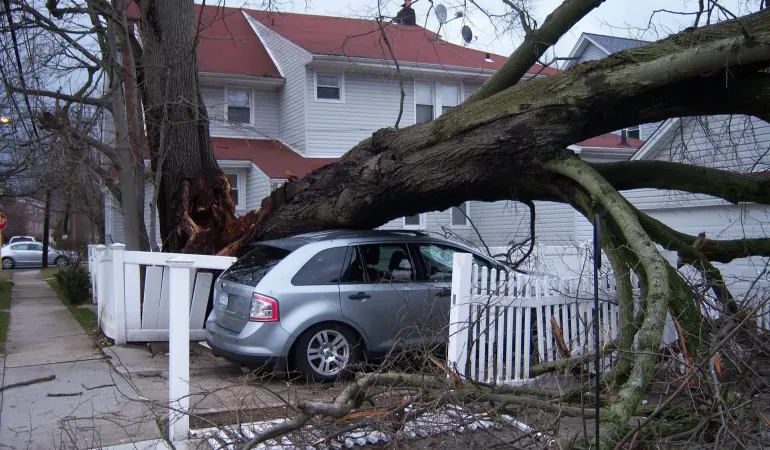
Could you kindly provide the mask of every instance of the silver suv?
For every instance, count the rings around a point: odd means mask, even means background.
[[[463,245],[419,232],[357,231],[335,230],[294,236],[289,238],[258,243],[218,278],[213,289],[213,309],[206,323],[206,340],[215,355],[249,366],[297,370],[308,380],[330,381],[349,375],[351,366],[363,360],[376,361],[396,345],[413,346],[428,343],[446,343],[454,252],[472,252],[478,265],[501,268],[500,264]]]

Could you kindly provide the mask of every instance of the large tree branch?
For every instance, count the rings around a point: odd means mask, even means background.
[[[539,59],[553,45],[580,20],[606,0],[566,0],[551,13],[540,28],[532,30],[527,29],[527,23],[522,10],[509,2],[505,2],[520,13],[522,25],[526,31],[525,39],[508,59],[505,64],[492,75],[465,103],[472,103],[485,99],[516,84]]]
[[[714,240],[708,239],[699,252],[712,262],[729,263],[735,259],[756,256],[770,257],[770,238],[744,238],[729,240]],[[676,231],[658,220],[641,212],[639,216],[642,224],[648,232],[658,237],[660,244],[669,249],[680,251],[675,242],[691,243],[695,241],[698,237]],[[685,254],[686,258],[694,259],[698,254]]]
[[[765,77],[745,74],[725,85],[725,71],[742,67],[742,63],[770,62],[770,10],[742,19],[755,40],[749,44],[741,42],[740,31],[731,21],[709,28],[710,34],[697,30],[617,56],[578,65],[573,69],[513,86],[486,99],[455,108],[434,121],[397,130],[381,129],[333,163],[303,178],[285,184],[264,201],[262,210],[243,217],[244,225],[232,228],[232,233],[204,232],[186,250],[213,254],[231,243],[274,238],[323,228],[373,228],[395,218],[431,210],[444,210],[468,200],[553,200],[553,181],[560,177],[543,169],[544,163],[570,153],[565,147],[588,138],[637,123],[647,123],[674,117],[704,114],[750,113],[766,109],[770,89]]]
[[[27,89],[15,87],[6,84],[7,89],[12,92],[17,93],[42,97],[46,97],[69,102],[102,107],[109,110],[110,106],[108,101],[102,98],[94,98],[77,95],[70,95],[57,92],[38,89]]]
[[[618,190],[626,190],[648,188],[675,190],[699,194],[705,194],[721,198],[735,204],[743,202],[770,204],[770,177],[747,174],[683,163],[663,161],[626,161],[591,165]]]

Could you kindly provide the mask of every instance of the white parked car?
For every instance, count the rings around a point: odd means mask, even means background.
[[[0,252],[2,259],[2,269],[11,269],[17,267],[40,267],[42,263],[43,247],[42,243],[36,242],[18,242],[3,246]],[[70,264],[69,258],[59,250],[49,246],[48,253],[48,262],[62,267]]]
[[[8,241],[3,243],[3,246],[9,245],[14,243],[23,242],[37,242],[36,238],[32,236],[12,236]]]

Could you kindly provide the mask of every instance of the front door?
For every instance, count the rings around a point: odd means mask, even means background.
[[[420,312],[413,301],[412,291],[415,287],[416,271],[406,243],[380,243],[350,246],[340,285],[340,302],[343,316],[358,325],[369,341],[370,352],[385,352],[393,346],[398,344],[413,345],[419,342],[419,332]]]

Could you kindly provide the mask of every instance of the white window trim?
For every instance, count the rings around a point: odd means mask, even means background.
[[[622,129],[621,132],[622,134],[622,130],[625,130],[626,132],[626,136],[629,137],[629,130],[634,129],[638,129],[639,133],[639,138],[637,139],[642,139],[642,129],[641,125],[635,125],[637,126],[632,126]]]
[[[465,218],[466,222],[464,225],[457,225],[453,223],[452,216],[452,208],[450,208],[448,212],[449,216],[449,222],[450,228],[459,229],[467,229],[471,228],[470,218],[471,216],[471,201],[463,202],[466,206],[465,214],[466,212],[467,217]]]
[[[445,83],[414,78],[412,87],[413,101],[413,124],[416,124],[417,114],[416,115],[417,97],[416,92],[417,88],[417,84],[428,84],[432,85],[433,93],[433,100],[434,116],[433,120],[435,120],[443,114],[443,84]],[[465,92],[464,83],[460,81],[455,82],[446,82],[447,85],[459,86],[459,91],[458,106],[464,102],[465,98]]]
[[[406,217],[402,217],[402,228],[406,230],[422,230],[426,229],[426,215],[425,213],[421,213],[420,215],[419,213],[419,221],[420,221],[419,225],[407,225],[405,219],[406,221]]]
[[[238,191],[238,199],[239,203],[235,205],[235,210],[241,210],[245,209],[245,193],[246,195],[245,186],[245,175],[241,172],[229,171],[225,171],[225,176],[235,175],[237,178],[237,184],[236,188]]]
[[[224,96],[224,123],[228,126],[234,127],[241,126],[254,126],[254,90],[247,88],[239,88],[235,87],[231,88],[226,85]],[[235,91],[245,91],[249,93],[249,123],[230,122],[228,114],[229,102],[229,94],[228,96],[230,90]]]
[[[328,103],[345,103],[345,78],[344,73],[332,73],[324,72],[320,73],[314,69],[314,96],[315,102]],[[339,77],[340,81],[340,99],[330,99],[318,98],[318,74],[319,75],[335,76]]]
[[[287,182],[287,179],[283,179],[271,178],[270,181],[270,192],[272,193],[273,191]],[[275,182],[276,184],[280,183],[280,185],[274,189],[272,187]]]

